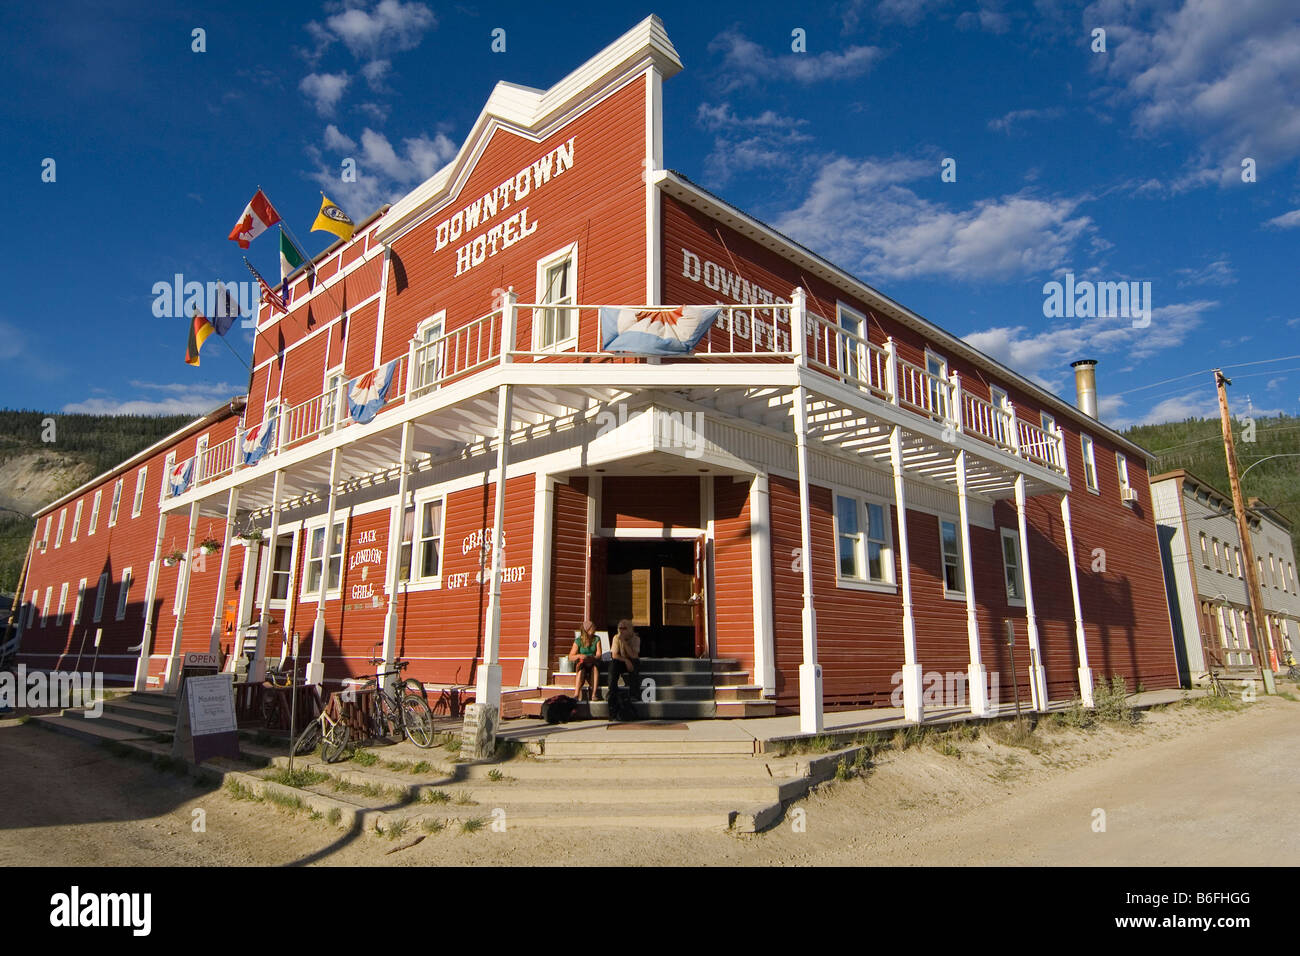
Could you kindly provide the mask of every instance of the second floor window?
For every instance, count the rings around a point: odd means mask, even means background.
[[[421,323],[416,332],[416,373],[415,384],[417,388],[431,389],[436,387],[444,372],[442,358],[445,351],[446,342],[442,339],[445,323],[445,310]]]
[[[70,538],[70,542],[75,542],[77,539],[81,523],[84,501],[78,501],[76,506]]]
[[[539,305],[571,306],[576,303],[575,294],[576,246],[539,262],[538,271]],[[571,308],[540,308],[535,317],[535,350],[540,351],[558,351],[576,345],[576,331],[575,311]]]
[[[132,506],[132,517],[138,517],[142,512],[146,481],[147,479],[147,465],[138,470],[135,493]]]
[[[93,500],[88,530],[88,535],[95,535],[100,510],[102,495],[102,490],[97,490]]]
[[[1081,446],[1085,477],[1087,488],[1096,493],[1099,489],[1095,458],[1095,447],[1092,437],[1085,435],[1081,435]]]
[[[108,523],[109,527],[115,526],[117,519],[121,500],[123,485],[123,479],[119,478],[115,484]]]

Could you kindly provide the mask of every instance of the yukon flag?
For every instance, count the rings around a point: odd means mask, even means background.
[[[266,454],[274,440],[277,423],[277,417],[273,416],[256,426],[244,432],[241,443],[240,452],[244,465],[255,465]]]
[[[194,457],[173,466],[168,477],[169,497],[181,496],[189,487],[194,469]]]
[[[280,217],[260,188],[247,206],[228,237],[231,241],[236,241],[242,249],[247,249],[253,239],[280,221]]]
[[[649,355],[688,355],[706,334],[722,309],[714,307],[684,306],[641,309],[614,307],[600,307],[601,348],[605,351]]]
[[[355,231],[355,225],[342,209],[322,194],[322,203],[321,208],[312,226],[310,231],[328,231],[345,240],[349,240]]]
[[[187,345],[185,363],[196,367],[200,365],[200,350],[202,345],[210,335],[214,334],[216,330],[211,322],[201,313],[196,310],[192,318]]]
[[[347,398],[349,410],[352,419],[359,424],[365,424],[373,420],[387,399],[397,360],[396,359],[350,382]]]

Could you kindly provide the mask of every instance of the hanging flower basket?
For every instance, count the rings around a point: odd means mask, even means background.
[[[234,543],[246,546],[263,539],[263,535],[261,531],[257,529],[251,529],[247,531],[241,532],[234,537]]]
[[[163,557],[164,566],[169,567],[174,566],[184,559],[184,552],[176,550],[169,553]]]
[[[204,555],[210,555],[215,553],[221,549],[222,543],[216,539],[212,538],[205,538],[200,545],[200,549]]]

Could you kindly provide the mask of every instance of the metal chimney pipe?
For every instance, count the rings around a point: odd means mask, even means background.
[[[1083,359],[1070,363],[1075,372],[1077,399],[1076,403],[1080,410],[1094,419],[1098,419],[1098,413],[1095,370],[1098,361],[1090,359]]]

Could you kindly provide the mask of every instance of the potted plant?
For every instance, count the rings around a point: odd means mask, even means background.
[[[207,537],[200,543],[200,549],[204,555],[211,555],[221,549],[222,543],[218,540],[211,537]]]
[[[173,550],[163,557],[164,566],[169,567],[174,566],[184,559],[184,552],[180,550]]]
[[[259,529],[253,528],[236,534],[234,539],[235,543],[248,546],[255,542],[262,540],[263,534]]]

